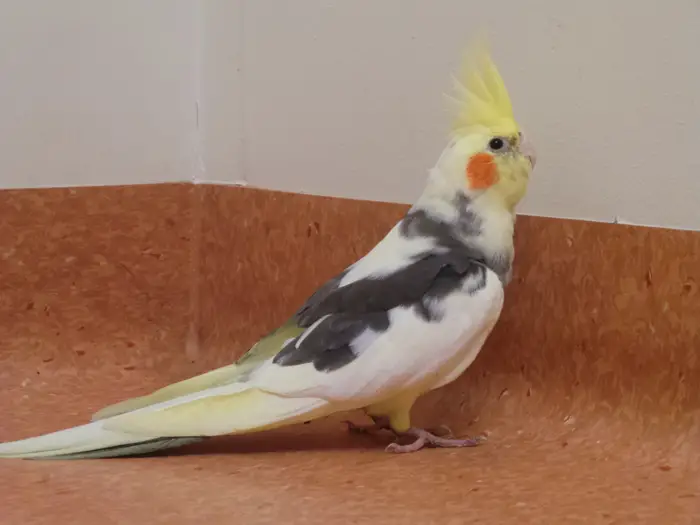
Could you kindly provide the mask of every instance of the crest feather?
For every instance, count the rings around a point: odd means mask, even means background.
[[[510,136],[519,133],[519,126],[515,120],[509,95],[502,78],[491,57],[486,43],[482,40],[476,43],[467,51],[459,77],[454,79],[456,96],[450,97],[457,105],[457,115],[453,125],[453,133],[458,136],[462,136],[476,132],[485,132],[496,135]]]

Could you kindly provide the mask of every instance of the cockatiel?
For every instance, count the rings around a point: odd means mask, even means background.
[[[523,199],[536,158],[514,117],[509,94],[486,48],[480,45],[468,55],[462,76],[456,83],[459,108],[451,140],[430,172],[423,192],[407,213],[370,252],[319,288],[286,323],[260,340],[238,362],[166,387],[151,394],[104,408],[88,424],[32,438],[0,444],[0,457],[78,459],[142,454],[195,442],[210,436],[256,432],[320,418],[339,412],[361,409],[375,421],[368,428],[387,428],[399,437],[412,436],[411,444],[392,443],[387,449],[393,452],[412,452],[428,446],[445,447],[474,446],[478,440],[441,437],[411,424],[410,411],[419,396],[454,381],[473,362],[500,315],[514,255],[513,238],[516,205]]]

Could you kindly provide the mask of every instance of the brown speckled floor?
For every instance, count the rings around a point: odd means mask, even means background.
[[[386,455],[370,438],[348,438],[335,429],[308,429],[305,434],[282,433],[264,438],[223,439],[208,446],[191,447],[189,456],[67,463],[31,462],[3,466],[3,523],[29,525],[63,523],[90,524],[159,523],[300,523],[460,523],[649,523],[686,524],[697,523],[700,499],[697,481],[677,470],[665,470],[663,465],[631,463],[591,445],[562,449],[557,442],[541,443],[526,437],[511,438],[476,449],[456,451],[432,450],[410,456]]]
[[[338,419],[265,434],[212,440],[163,457],[72,462],[0,461],[0,523],[11,525],[58,524],[187,523],[386,523],[493,524],[644,523],[678,525],[700,523],[700,275],[699,233],[524,217],[518,223],[516,271],[501,322],[472,368],[459,381],[421,400],[415,412],[419,425],[449,424],[459,434],[489,434],[488,443],[469,450],[426,450],[414,455],[394,456],[382,451],[389,438],[348,435]],[[103,406],[228,362],[279,321],[324,279],[373,245],[405,208],[401,206],[292,195],[244,189],[165,185],[121,188],[0,192],[0,387],[0,440],[16,439],[81,423]]]

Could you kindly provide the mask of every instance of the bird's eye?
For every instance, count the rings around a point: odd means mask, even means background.
[[[489,143],[489,148],[494,151],[498,151],[502,149],[505,145],[505,142],[500,138],[496,137],[496,138],[491,139]]]

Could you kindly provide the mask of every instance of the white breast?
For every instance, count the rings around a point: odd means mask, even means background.
[[[375,392],[391,396],[404,389],[426,391],[446,382],[448,376],[457,377],[473,362],[500,314],[503,303],[503,287],[497,275],[489,271],[486,286],[473,296],[463,292],[451,295],[444,303],[444,318],[439,322],[429,322],[416,315],[412,309],[398,309],[393,312],[391,328],[369,353],[374,354],[371,362],[362,363],[362,367],[378,371],[366,377],[373,377],[360,387],[362,391]]]

